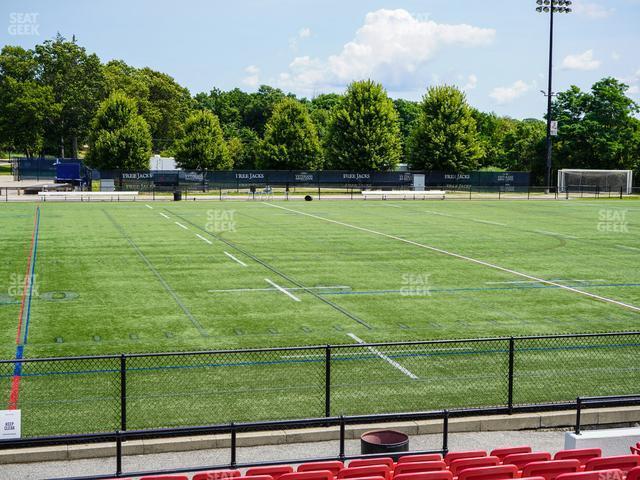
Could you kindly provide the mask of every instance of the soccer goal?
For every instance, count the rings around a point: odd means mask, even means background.
[[[580,169],[562,169],[558,171],[558,187],[560,192],[580,192],[584,191],[591,192],[618,192],[622,189],[623,193],[632,194],[632,179],[633,175],[631,170],[602,170]]]

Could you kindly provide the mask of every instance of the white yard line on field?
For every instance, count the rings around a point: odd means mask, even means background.
[[[492,225],[501,226],[507,226],[507,225],[503,223],[485,220],[472,220],[475,222]]]
[[[146,207],[150,209],[153,209],[153,207],[147,204],[145,204]]]
[[[574,279],[552,279],[549,281],[556,282],[586,282],[607,281],[603,279],[594,279],[590,280]],[[523,284],[540,283],[537,281],[532,281],[528,280],[526,281],[511,281],[489,282],[485,282],[485,284]]]
[[[188,230],[188,227],[187,227],[179,222],[175,221],[177,222],[173,222],[177,225],[182,228],[186,230]]]
[[[297,297],[282,287],[280,286],[268,279],[265,279],[265,281],[283,293],[291,298],[295,301],[300,302],[301,300]]]
[[[212,243],[211,241],[201,235],[196,233],[195,235],[202,240],[207,243],[211,245]]]
[[[520,272],[466,256],[435,247],[423,244],[400,237],[353,225],[335,220],[273,204],[262,202],[265,205],[274,208],[282,209],[327,222],[391,239],[436,252],[473,263],[481,265],[518,276],[550,285],[591,298],[635,311],[640,313],[640,307],[584,291],[558,283],[549,280],[545,280],[528,274]]]
[[[640,252],[640,248],[623,245],[616,245],[616,247],[627,250],[637,251]]]
[[[415,380],[419,378],[410,371],[374,347],[368,345],[367,349],[388,363],[392,366],[400,371],[407,376]],[[367,343],[352,333],[348,333],[347,335],[358,343],[361,344]]]
[[[579,239],[580,237],[573,236],[555,232],[542,230],[534,230],[535,233],[539,233],[540,234],[553,236],[562,237],[570,239]]]
[[[223,293],[246,292],[258,292],[279,291],[275,288],[238,288],[236,289],[216,289],[208,290],[209,293]],[[296,291],[301,290],[305,291],[314,290],[349,290],[352,288],[348,286],[319,286],[317,287],[303,287],[286,288],[287,291]]]
[[[163,212],[159,212],[160,215],[167,219],[170,219],[170,217],[164,213]]]
[[[237,258],[233,255],[228,252],[224,251],[224,254],[239,264],[244,267],[247,267],[247,264]]]

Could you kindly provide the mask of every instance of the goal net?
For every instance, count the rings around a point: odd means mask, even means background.
[[[630,194],[632,191],[632,170],[601,170],[579,169],[563,169],[558,171],[558,187],[560,192],[575,192],[579,191],[600,192],[620,192],[621,188],[624,193]]]

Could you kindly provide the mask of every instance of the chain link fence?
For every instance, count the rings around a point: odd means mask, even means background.
[[[211,352],[151,354],[35,360],[7,360],[0,362],[0,401],[22,411],[23,437],[208,425],[223,423],[296,419],[329,416],[429,411],[442,409],[512,407],[550,404],[573,401],[578,396],[634,394],[640,382],[640,332],[625,333],[439,341],[384,344],[366,344]]]

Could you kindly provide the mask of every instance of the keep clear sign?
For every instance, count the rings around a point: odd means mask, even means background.
[[[13,439],[21,439],[21,410],[0,410],[0,440]]]

